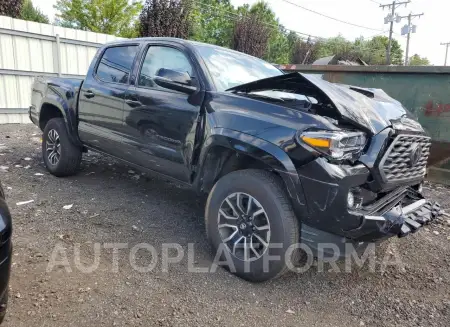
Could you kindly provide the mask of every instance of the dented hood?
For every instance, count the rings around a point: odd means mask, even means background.
[[[376,134],[387,127],[401,123],[409,129],[422,131],[421,127],[414,119],[410,112],[403,107],[400,102],[390,97],[383,91],[379,89],[369,89],[339,84],[330,83],[322,79],[320,75],[296,73],[290,73],[256,81],[231,88],[226,91],[241,92],[246,93],[269,90],[276,90],[293,92],[318,99],[325,97],[332,103],[342,119],[372,134]]]

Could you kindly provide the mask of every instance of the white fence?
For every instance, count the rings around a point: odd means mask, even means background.
[[[84,31],[20,20],[0,15],[0,123],[22,123],[29,122],[27,111],[30,105],[31,89],[33,78],[39,75],[83,78],[87,71],[90,63],[97,50],[103,44],[120,38],[114,36]]]

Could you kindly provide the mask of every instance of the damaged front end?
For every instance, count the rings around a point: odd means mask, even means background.
[[[306,163],[301,161],[296,167],[308,209],[308,215],[300,217],[302,221],[302,240],[314,248],[320,243],[331,241],[336,244],[343,244],[348,241],[353,242],[375,242],[394,236],[403,237],[416,231],[436,218],[440,212],[440,205],[424,198],[420,191],[420,186],[426,174],[426,167],[431,145],[431,140],[422,127],[400,103],[387,95],[384,91],[330,83],[324,80],[318,75],[309,75],[293,73],[260,80],[235,87],[229,91],[247,96],[256,92],[276,91],[303,95],[307,100],[311,100],[310,106],[300,105],[297,109],[328,118],[335,128],[329,130],[319,129],[313,126],[307,126],[297,131],[296,144],[305,151],[315,154],[316,159]],[[279,94],[281,105],[296,109],[286,100]],[[258,94],[269,97],[275,95],[268,93]]]
[[[422,194],[411,187],[406,188],[400,188],[388,194],[369,206],[363,208],[358,212],[361,216],[361,224],[356,228],[344,231],[344,237],[360,242],[368,242],[377,241],[394,236],[403,237],[416,232],[423,226],[430,223],[440,215],[440,205],[436,202],[425,199]]]

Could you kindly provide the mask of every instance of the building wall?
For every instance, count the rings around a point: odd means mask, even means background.
[[[105,43],[120,39],[115,36],[78,30],[16,19],[0,15],[0,123],[20,123],[29,121],[26,112],[30,104],[31,88],[34,77],[39,75],[54,76],[66,76],[82,78],[86,73],[90,63],[98,48]]]

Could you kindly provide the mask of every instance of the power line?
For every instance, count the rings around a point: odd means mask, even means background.
[[[374,0],[368,0],[376,4],[380,5],[382,4]]]
[[[382,31],[381,29],[377,29],[352,23],[341,20],[337,18],[332,17],[321,13],[302,6],[298,4],[292,2],[288,0],[281,0],[283,1],[297,7],[302,9],[313,13],[332,20],[349,25],[365,29],[377,31]]]
[[[287,28],[283,25],[282,25],[285,30],[296,33],[297,34],[304,35],[300,37],[304,39],[310,38],[314,38],[319,40],[322,39],[327,39],[324,37],[316,36],[306,33],[301,32]],[[227,17],[232,19],[236,19],[240,17],[241,17],[241,15],[236,13],[225,10],[223,11],[227,13],[234,16],[224,15]],[[211,5],[206,4],[201,2],[198,0],[194,0],[198,5],[205,6],[211,8],[215,10],[214,13],[217,13],[217,8]],[[277,30],[280,26],[275,25],[264,22],[261,22],[265,25],[271,27]]]
[[[325,37],[316,36],[306,33],[301,32],[291,29],[287,28],[283,25],[280,24],[280,26],[275,25],[264,22],[262,22],[264,25],[277,29],[282,25],[285,30],[299,34],[300,34],[300,38],[305,39],[312,38],[318,40],[320,40],[329,39]],[[201,2],[201,0],[194,0],[198,5],[206,7],[213,9],[212,13],[218,15],[217,8],[217,7],[204,3]],[[232,19],[236,19],[242,17],[240,14],[226,10],[222,11],[226,13],[225,16]],[[379,30],[375,30],[379,32],[369,37],[366,39],[370,39],[376,36],[382,35],[388,32],[388,31]]]

